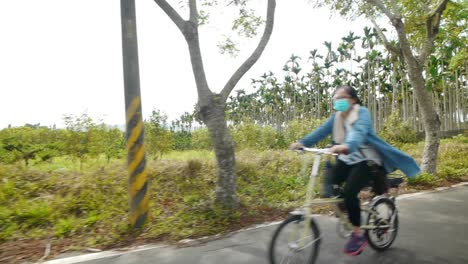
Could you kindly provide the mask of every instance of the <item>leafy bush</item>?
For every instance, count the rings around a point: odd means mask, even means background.
[[[15,153],[6,149],[5,148],[4,144],[0,143],[0,163],[11,164],[19,160],[19,156]]]
[[[248,122],[244,122],[238,125],[230,127],[230,131],[233,137],[234,142],[236,143],[236,149],[253,148],[261,149],[262,147],[260,144],[259,140],[261,133],[262,128],[254,123]]]
[[[189,131],[185,131],[181,130],[183,131],[178,131],[172,132],[173,134],[172,138],[173,140],[173,149],[176,150],[188,150],[192,148],[192,135]]]
[[[12,231],[13,231],[11,227],[14,223],[15,225],[14,229],[15,228],[17,227],[15,222],[13,218],[14,212],[9,208],[5,206],[0,206],[0,241],[8,239],[12,234],[11,230]]]
[[[207,150],[212,148],[212,144],[209,132],[207,128],[200,128],[202,129],[198,129],[193,132],[192,133],[192,148],[195,149],[203,149]]]
[[[168,128],[167,119],[167,115],[158,110],[153,110],[149,120],[144,122],[145,138],[145,149],[147,153],[155,158],[161,158],[163,154],[167,153],[171,150],[173,141],[172,137],[173,135]]]
[[[403,143],[414,143],[418,141],[417,135],[416,131],[413,130],[408,123],[404,122],[401,117],[399,111],[393,111],[387,119],[384,124],[382,128],[379,132],[379,136],[388,142],[394,145],[399,146]]]
[[[64,145],[65,154],[80,162],[80,168],[81,170],[86,159],[98,156],[103,151],[105,143],[103,139],[102,130],[103,125],[97,125],[92,118],[85,113],[78,117],[71,115],[65,116],[64,119],[67,128],[64,132]]]
[[[263,149],[281,149],[287,147],[287,144],[285,144],[284,139],[281,135],[281,134],[276,131],[273,127],[269,126],[266,126],[262,128],[259,140],[261,146],[263,146]]]
[[[465,158],[468,154],[468,136],[461,134],[450,139],[442,139],[441,144],[439,150],[439,155],[437,164],[438,168],[437,176],[451,181],[457,181],[464,177],[468,177],[468,166],[466,166],[466,162]]]
[[[301,139],[310,133],[315,129],[319,127],[326,120],[307,119],[302,120],[294,120],[288,123],[286,127],[283,132],[284,139],[288,145]],[[328,137],[323,140],[317,144],[319,147],[323,147],[331,143],[331,139],[332,138]]]
[[[435,186],[440,180],[441,179],[433,175],[426,173],[422,173],[415,178],[410,178],[408,179],[408,183],[409,185],[414,187],[425,188]]]
[[[78,225],[77,221],[75,217],[68,217],[70,218],[63,219],[59,219],[55,225],[55,235],[60,238],[63,237],[68,237],[72,235]]]
[[[231,126],[230,128],[233,138],[236,143],[236,149],[240,150],[241,149],[250,148],[263,150],[277,148],[279,144],[279,136],[276,130],[269,126],[262,127],[258,125],[251,122],[244,122],[235,126]]]
[[[23,160],[27,166],[29,162],[37,157],[46,157],[46,152],[51,157],[56,155],[57,153],[52,152],[53,148],[53,142],[50,136],[50,129],[43,127],[25,126],[23,127],[18,127],[3,129],[0,133],[0,149],[1,147],[0,155],[1,161],[7,163],[12,163],[19,160]]]
[[[14,218],[17,223],[21,225],[23,224],[29,227],[46,226],[52,221],[51,217],[53,212],[50,204],[44,201],[36,201],[32,202],[24,200],[20,200],[20,201],[16,203],[15,210],[15,214]]]

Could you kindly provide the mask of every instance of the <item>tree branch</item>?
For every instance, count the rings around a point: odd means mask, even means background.
[[[396,30],[398,36],[399,42],[399,49],[401,53],[407,62],[414,62],[415,65],[419,67],[419,62],[413,54],[411,46],[406,34],[403,21],[400,14],[392,14],[385,6],[380,0],[364,0],[368,3],[381,10],[389,19]]]
[[[166,0],[154,0],[159,6],[171,19],[179,29],[185,38],[188,45],[192,68],[198,93],[199,103],[205,104],[211,94],[212,94],[208,86],[204,69],[200,46],[198,32],[198,25],[197,21],[198,17],[196,5],[196,0],[189,0],[190,14],[190,20],[188,21],[183,20],[181,16],[173,8]]]
[[[395,16],[400,17],[401,17],[400,13],[398,9],[398,7],[395,1],[396,0],[391,0],[390,2],[392,7],[393,13]]]
[[[247,59],[235,72],[228,81],[221,92],[221,98],[222,102],[226,102],[229,95],[235,86],[242,77],[257,61],[260,57],[264,50],[269,40],[272,33],[274,21],[276,2],[275,0],[268,0],[267,11],[267,17],[264,32],[258,45],[251,55]]]
[[[394,19],[396,18],[397,14],[395,14],[391,13],[383,3],[379,0],[364,0],[367,2],[373,5],[379,9],[393,22]]]
[[[190,15],[189,19],[191,23],[198,24],[198,12],[197,7],[196,0],[190,0],[189,3],[190,11]]]
[[[446,8],[448,0],[441,0],[434,9],[427,14],[426,23],[426,37],[424,46],[419,56],[419,60],[424,66],[429,54],[431,53],[433,48],[434,42],[439,30],[442,14]]]
[[[433,15],[439,14],[439,15],[443,13],[443,12],[446,8],[448,1],[449,0],[441,0],[434,10],[429,13],[430,16],[435,16]]]
[[[165,0],[154,0],[158,5],[169,17],[175,24],[184,35],[185,35],[184,31],[186,22],[170,4]]]
[[[383,42],[385,47],[388,51],[392,52],[397,55],[400,55],[401,53],[401,49],[398,47],[389,42],[385,35],[381,29],[373,18],[371,18],[371,21],[374,26],[375,27],[380,38]]]
[[[212,93],[209,88],[204,67],[201,50],[199,38],[198,27],[199,27],[198,20],[198,13],[197,9],[196,0],[189,0],[190,15],[188,23],[186,21],[186,27],[183,33],[188,45],[192,68],[193,73],[196,84],[198,96],[198,106],[201,107],[206,105],[210,103]]]

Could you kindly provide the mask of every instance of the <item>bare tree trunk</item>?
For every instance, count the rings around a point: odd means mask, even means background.
[[[372,94],[373,102],[373,108],[372,112],[373,116],[374,130],[377,130],[378,128],[378,113],[376,93],[376,88],[374,84],[373,89],[373,96]]]
[[[447,103],[447,95],[446,84],[444,80],[442,81],[443,91],[443,130],[447,130],[448,129],[447,118],[447,110],[448,112]]]
[[[403,120],[407,122],[407,106],[406,91],[404,83],[404,79],[402,77],[401,82],[401,89],[403,105],[403,111],[402,109],[403,115]]]
[[[411,108],[411,102],[412,94],[410,90],[410,87],[406,81],[405,80],[406,97],[406,102],[407,118],[407,122],[411,122],[410,120],[412,115],[411,114],[412,109]]]
[[[392,83],[392,89],[393,87],[392,94],[392,102],[391,106],[392,112],[396,111],[397,103],[398,92],[397,88],[396,79],[396,73],[394,72],[393,71],[391,79]]]
[[[468,122],[467,123],[468,113],[468,104],[467,106],[468,100],[468,85],[466,85],[467,80],[468,76],[468,63],[466,62],[464,63],[465,71],[464,78],[461,79],[463,80],[459,80],[462,82],[462,102],[463,116],[463,120],[464,124],[463,128],[467,128]]]
[[[455,106],[456,112],[456,116],[455,114],[456,119],[456,123],[458,131],[461,127],[460,126],[460,112],[461,110],[459,97],[459,85],[458,78],[459,78],[458,74],[458,70],[455,70],[455,95],[456,103],[455,101],[456,108]]]
[[[381,128],[381,124],[383,123],[384,110],[385,112],[384,104],[383,100],[379,99],[378,102],[378,119],[377,130],[378,132]]]
[[[412,90],[412,106],[413,114],[412,112],[413,122],[412,121],[414,130],[419,132],[418,121],[419,114],[418,116],[417,111],[417,106],[416,97],[414,91],[414,87]]]
[[[439,138],[440,122],[437,114],[432,106],[432,101],[426,90],[424,78],[422,74],[423,70],[422,66],[417,61],[412,54],[411,48],[409,46],[405,47],[403,45],[402,49],[405,55],[405,59],[408,66],[408,71],[415,96],[416,96],[422,119],[424,125],[425,135],[425,145],[423,154],[422,165],[423,171],[433,174],[437,173],[436,166],[437,156],[440,142]],[[397,28],[397,31],[401,31],[404,28]]]
[[[321,119],[322,119],[321,103],[322,97],[322,92],[320,87],[318,87],[318,98],[317,102],[318,112],[318,118]]]
[[[440,99],[438,94],[436,93],[438,92],[433,91],[432,94],[433,94],[434,102],[434,107],[436,111],[436,112],[439,116],[440,118],[441,114]]]
[[[451,87],[448,87],[448,97],[449,115],[449,130],[453,130],[453,111],[454,113],[453,104],[452,91]]]
[[[387,103],[388,104],[384,99],[383,97],[382,100],[382,104],[381,102],[382,106],[381,117],[380,128],[379,128],[380,130],[383,126],[385,120],[386,120],[388,110],[387,112],[388,105],[387,107]],[[391,107],[391,104],[390,105]]]
[[[236,194],[236,190],[237,186],[236,182],[235,163],[235,156],[234,145],[231,134],[229,132],[224,115],[225,110],[225,106],[223,102],[220,102],[220,96],[216,94],[211,97],[211,104],[204,106],[200,108],[200,114],[203,121],[207,125],[215,151],[218,167],[218,178],[215,193],[215,202],[229,208],[235,208],[238,204],[238,200]]]

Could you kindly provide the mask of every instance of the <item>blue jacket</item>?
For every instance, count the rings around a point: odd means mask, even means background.
[[[374,147],[382,157],[383,161],[383,166],[388,174],[389,173],[399,169],[409,177],[413,178],[421,172],[419,167],[413,158],[400,151],[377,136],[373,129],[370,114],[367,108],[361,106],[359,110],[359,118],[352,125],[352,131],[347,131],[344,144],[349,148],[349,153],[357,151],[359,147],[365,144],[368,144]],[[332,133],[335,114],[333,114],[326,122],[314,131],[299,141],[308,148]]]

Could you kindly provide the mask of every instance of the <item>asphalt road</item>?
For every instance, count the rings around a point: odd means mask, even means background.
[[[390,249],[382,253],[378,253],[367,247],[361,255],[353,257],[347,256],[341,252],[346,241],[338,236],[335,230],[337,221],[334,217],[322,216],[318,217],[319,224],[323,237],[319,258],[316,263],[379,264],[394,263],[403,264],[407,263],[430,264],[468,264],[468,185],[441,191],[405,197],[397,200],[399,209],[400,227],[397,239]],[[82,258],[66,258],[49,262],[49,264],[70,263],[103,264],[128,264],[132,263],[183,264],[189,263],[214,264],[237,264],[242,263],[257,264],[268,264],[267,248],[273,232],[277,224],[239,232],[223,238],[194,246],[181,248],[169,247],[161,247],[131,252],[111,252],[82,256]],[[93,257],[93,260],[85,260]]]

